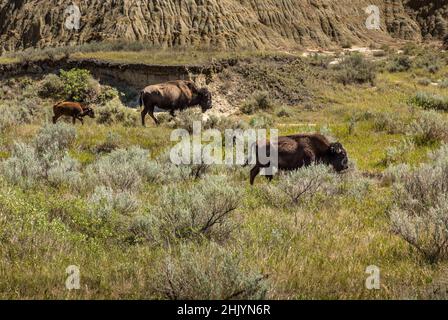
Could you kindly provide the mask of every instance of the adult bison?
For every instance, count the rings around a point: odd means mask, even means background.
[[[67,116],[72,117],[74,125],[78,119],[83,125],[84,123],[83,117],[88,116],[95,119],[95,114],[93,109],[76,102],[59,102],[53,106],[53,113],[54,111],[53,121],[54,125],[61,116]]]
[[[295,170],[304,166],[308,166],[319,163],[330,165],[338,172],[348,169],[348,159],[347,152],[339,142],[334,143],[330,143],[326,137],[320,134],[297,134],[278,138],[278,169],[286,171]],[[269,156],[274,146],[267,144],[263,145],[256,145],[255,151],[257,156],[257,160],[255,166],[250,173],[250,182],[252,186],[256,177],[262,168],[270,167],[270,163],[266,164],[261,164],[258,157],[259,151],[264,153]],[[266,177],[271,180],[274,177],[271,175]]]
[[[189,108],[187,107],[201,106],[203,112],[205,112],[212,107],[212,96],[208,89],[204,88],[198,88],[193,81],[177,80],[146,87],[140,94],[140,100],[139,98],[140,107],[144,107],[141,113],[142,121],[142,125],[145,126],[145,118],[148,113],[158,126],[159,122],[154,115],[154,111],[155,107],[169,111],[173,117],[174,115],[174,111]]]

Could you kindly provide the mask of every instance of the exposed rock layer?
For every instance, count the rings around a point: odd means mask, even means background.
[[[0,0],[0,50],[9,51],[27,48],[86,43],[92,41],[123,39],[131,41],[143,41],[162,46],[202,46],[206,45],[225,48],[285,48],[307,46],[317,46],[326,47],[337,44],[352,43],[369,44],[373,42],[390,41],[394,38],[418,40],[425,38],[434,38],[441,39],[448,31],[448,0],[425,1],[421,0],[75,0],[81,11],[81,22],[79,31],[70,31],[64,25],[69,14],[64,11],[73,2],[64,0]],[[381,30],[368,30],[365,25],[368,14],[364,11],[370,4],[380,7]]]

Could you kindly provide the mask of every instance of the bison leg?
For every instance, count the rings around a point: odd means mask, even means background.
[[[304,159],[304,165],[306,166],[310,166],[315,163],[316,159],[314,153],[310,150],[305,150]]]
[[[77,119],[82,123],[80,124],[84,125],[84,121],[82,117],[77,117]]]
[[[72,121],[74,126],[75,124],[76,126],[76,116],[73,116]]]
[[[145,118],[148,112],[148,111],[146,108],[142,110],[141,115],[142,122],[142,126],[145,127]]]
[[[58,115],[54,115],[52,119],[53,120],[53,124],[56,124],[58,119],[59,119],[59,116]]]
[[[257,166],[256,166],[251,170],[250,175],[250,184],[253,185],[256,177],[260,172],[260,168]]]
[[[159,119],[158,121],[154,114],[154,110],[149,110],[149,114],[156,124],[157,125],[159,125],[160,124]]]

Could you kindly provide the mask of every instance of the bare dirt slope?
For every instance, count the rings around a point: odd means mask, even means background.
[[[64,11],[71,2],[62,0],[0,0],[0,50],[15,50],[30,47],[40,47],[116,39],[124,39],[132,41],[144,41],[158,45],[169,46],[182,45],[186,46],[209,45],[226,48],[240,48],[244,47],[271,48],[305,46],[316,46],[327,47],[335,44],[389,41],[393,38],[419,40],[423,37],[441,38],[447,33],[448,9],[448,0],[423,1],[419,0],[161,0],[79,0],[73,1],[80,7],[82,15],[81,29],[76,32],[67,30],[63,25],[67,16]],[[381,11],[381,31],[366,30],[365,23],[367,16],[364,9],[369,5],[377,5]]]

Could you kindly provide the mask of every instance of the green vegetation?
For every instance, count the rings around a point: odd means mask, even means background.
[[[448,115],[439,103],[440,87],[418,84],[420,78],[443,79],[448,69],[443,62],[435,72],[413,64],[409,70],[401,72],[375,71],[375,63],[364,57],[350,56],[337,68],[315,59],[267,55],[241,59],[238,64],[215,76],[211,85],[217,101],[227,99],[236,113],[223,117],[215,114],[205,118],[195,109],[179,112],[173,120],[169,114],[157,114],[162,126],[139,127],[139,112],[124,105],[119,90],[100,85],[93,96],[82,84],[96,82],[82,70],[68,70],[65,76],[48,75],[42,79],[23,77],[2,81],[0,88],[0,240],[0,298],[127,299],[283,299],[390,299],[442,297],[448,264],[446,240],[448,137]],[[344,145],[350,157],[350,170],[340,176],[322,165],[279,175],[271,182],[259,176],[253,188],[249,186],[249,167],[207,165],[177,166],[169,160],[172,128],[192,129],[193,120],[201,120],[205,128],[278,128],[281,135],[303,132],[321,132]],[[68,123],[49,124],[54,101],[70,96],[93,101],[97,117],[75,127]],[[69,291],[65,288],[66,268],[72,264],[80,267],[82,289]],[[381,272],[381,290],[365,289],[366,267],[377,265]],[[248,115],[240,109],[246,99],[256,105]]]

